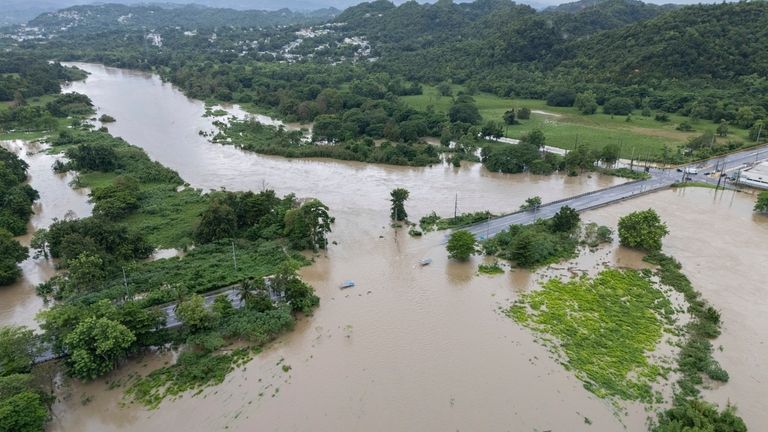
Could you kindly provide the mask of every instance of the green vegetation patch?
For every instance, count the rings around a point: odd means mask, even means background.
[[[461,227],[486,221],[497,216],[488,211],[483,211],[468,213],[463,213],[454,217],[449,217],[445,218],[438,215],[434,211],[430,214],[419,219],[419,225],[422,230],[426,232],[443,230]]]
[[[609,269],[601,272],[593,279],[585,277],[564,282],[557,279],[548,280],[540,290],[525,294],[505,312],[511,318],[528,328],[545,335],[543,339],[556,354],[562,355],[565,366],[574,371],[586,389],[600,397],[653,402],[659,397],[652,389],[653,383],[667,374],[664,368],[649,361],[648,355],[656,349],[665,331],[665,326],[672,324],[674,316],[672,304],[662,291],[638,271]]]
[[[489,264],[480,264],[477,271],[481,274],[492,275],[504,274],[504,270],[497,261]]]
[[[158,369],[145,376],[137,378],[126,390],[126,395],[150,408],[157,408],[164,399],[175,397],[187,391],[195,390],[199,392],[209,386],[220,384],[224,379],[235,367],[248,361],[252,357],[250,349],[238,349],[231,352],[216,354],[188,352],[181,353],[175,365]]]
[[[377,145],[372,138],[351,138],[342,142],[334,142],[334,139],[328,139],[329,142],[309,142],[304,139],[302,131],[285,131],[284,129],[262,124],[253,120],[247,121],[233,121],[228,125],[218,124],[221,130],[212,141],[223,144],[232,144],[244,149],[258,153],[294,158],[317,157],[397,165],[424,166],[440,163],[438,151],[434,146],[425,143],[383,142]],[[317,123],[314,128],[316,137],[320,126]]]

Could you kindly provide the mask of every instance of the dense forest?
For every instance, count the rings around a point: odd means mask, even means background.
[[[22,104],[24,99],[49,94],[55,94],[60,92],[62,82],[83,78],[84,74],[78,70],[64,67],[57,63],[50,63],[43,57],[38,57],[24,53],[4,52],[0,64],[0,102],[9,101],[14,101],[16,105]]]
[[[413,146],[426,136],[440,137],[443,143],[459,142],[457,157],[471,159],[474,148],[488,145],[475,139],[481,131],[499,129],[476,115],[451,116],[449,112],[418,111],[402,103],[402,97],[422,94],[424,85],[435,85],[466,115],[468,104],[446,86],[459,86],[466,97],[481,93],[505,97],[543,99],[551,106],[576,106],[586,115],[597,112],[628,117],[635,109],[663,124],[671,113],[723,126],[718,148],[696,153],[707,137],[703,135],[685,149],[657,152],[651,158],[676,162],[725,151],[741,144],[728,137],[728,127],[746,130],[763,127],[768,107],[767,61],[763,48],[768,42],[768,6],[762,2],[677,7],[648,5],[634,0],[579,2],[538,12],[530,7],[505,0],[482,0],[469,3],[437,2],[433,4],[410,2],[398,6],[383,0],[350,7],[325,24],[254,27],[246,24],[247,14],[222,26],[200,24],[201,17],[224,16],[235,11],[187,8],[148,14],[142,7],[112,6],[82,6],[73,14],[41,16],[33,22],[41,33],[20,30],[2,42],[19,50],[64,60],[90,60],[120,67],[152,69],[193,97],[236,103],[292,121],[315,123],[316,141],[353,144],[363,139],[382,140]],[[347,152],[333,151],[347,159],[382,161]],[[297,154],[326,154],[328,149],[303,150]],[[288,150],[270,146],[272,154],[288,154]],[[402,163],[424,165],[428,159],[417,162],[397,159]],[[743,134],[754,140],[759,133],[755,130]],[[245,147],[265,149],[253,143],[240,143]],[[690,125],[681,124],[679,130],[691,130]]]

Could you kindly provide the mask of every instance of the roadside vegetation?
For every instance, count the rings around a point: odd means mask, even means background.
[[[576,256],[580,234],[578,229],[580,221],[577,211],[565,205],[549,220],[538,220],[530,225],[512,225],[506,230],[482,242],[483,249],[485,254],[513,262],[518,266],[526,268],[533,268],[571,258]]]
[[[54,400],[51,394],[54,383],[55,375],[41,368],[33,369],[33,361],[37,352],[37,343],[36,338],[32,330],[21,327],[0,327],[0,430],[11,432],[35,432],[42,431],[49,417],[49,410]]]
[[[763,191],[758,194],[755,204],[754,209],[755,212],[764,213],[768,213],[768,191]]]
[[[486,221],[496,216],[488,211],[483,211],[468,213],[464,213],[460,214],[455,217],[442,217],[438,215],[434,211],[426,216],[420,217],[419,224],[420,228],[425,232],[436,231],[463,227],[477,223]]]

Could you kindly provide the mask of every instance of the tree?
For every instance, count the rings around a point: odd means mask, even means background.
[[[21,269],[16,265],[28,257],[28,250],[13,238],[12,234],[4,229],[0,228],[0,286],[11,284],[17,280],[21,275]]]
[[[722,137],[726,137],[728,135],[729,131],[729,125],[727,121],[725,120],[721,120],[716,130],[718,136]]]
[[[534,145],[540,149],[544,148],[546,144],[546,138],[543,132],[538,129],[534,129],[527,134],[523,139],[524,142]]]
[[[471,125],[475,124],[479,124],[482,118],[476,105],[473,99],[469,96],[463,97],[456,98],[456,102],[451,107],[449,111],[449,118],[452,123],[466,123]]]
[[[717,407],[705,401],[688,399],[678,402],[671,408],[659,414],[659,422],[651,431],[656,432],[679,432],[683,431],[698,432],[712,431],[725,432],[747,432],[747,427],[744,422],[736,413],[735,407],[728,405],[722,412],[718,411]]]
[[[596,101],[596,97],[594,93],[587,91],[589,92],[581,93],[577,94],[574,103],[574,107],[578,109],[582,114],[589,115],[593,114],[597,111],[598,105]]]
[[[26,390],[6,398],[0,398],[0,431],[5,432],[39,432],[44,430],[44,426],[48,418],[48,411],[39,394]]]
[[[593,169],[595,163],[599,156],[585,145],[583,144],[579,144],[572,150],[567,153],[564,158],[564,165],[570,170],[589,170]]]
[[[75,258],[67,260],[68,270],[67,286],[71,292],[85,292],[92,291],[99,287],[106,277],[103,261],[100,257],[84,252]]]
[[[625,246],[650,251],[657,251],[661,250],[662,244],[662,238],[668,234],[667,226],[661,220],[655,210],[651,209],[633,212],[619,219],[618,228],[620,243]]]
[[[120,218],[139,208],[140,192],[139,182],[135,178],[128,176],[120,176],[115,179],[111,185],[102,188],[96,189],[91,193],[91,197],[95,204],[93,210],[94,214],[110,218]]]
[[[452,233],[447,244],[446,249],[449,253],[449,257],[461,261],[466,261],[470,256],[476,252],[476,240],[473,234],[465,230],[459,230]]]
[[[634,108],[634,103],[630,99],[623,97],[617,97],[608,100],[604,105],[603,110],[605,114],[618,115],[626,115],[631,114]]]
[[[754,211],[764,213],[768,213],[768,191],[763,191],[758,194],[756,202],[754,207]]]
[[[176,305],[175,310],[176,315],[185,327],[186,326],[192,333],[197,331],[209,328],[214,324],[214,316],[206,307],[204,298],[198,294],[194,294],[184,301]]]
[[[24,327],[0,327],[0,376],[22,373],[26,373],[30,370],[35,357],[38,351],[38,342],[35,337],[33,331]]]
[[[552,218],[550,221],[550,227],[553,232],[563,232],[565,233],[573,231],[579,225],[580,217],[577,211],[569,206],[563,206]]]
[[[521,107],[516,110],[517,118],[522,120],[526,120],[530,119],[531,110],[529,108],[525,107]]]
[[[343,138],[341,134],[342,126],[341,120],[335,115],[321,115],[316,117],[312,130],[313,135],[312,139],[315,141],[324,140],[331,142],[339,140]]]
[[[125,325],[107,318],[89,317],[79,323],[71,333],[66,336],[64,343],[67,351],[70,355],[67,362],[72,375],[84,380],[93,380],[113,370],[118,360],[124,356],[136,340],[135,336]]]
[[[556,237],[550,233],[533,229],[524,229],[514,238],[509,246],[509,257],[522,267],[531,268],[551,260],[557,253]]]
[[[600,154],[600,159],[604,162],[608,164],[612,164],[619,160],[620,154],[620,146],[617,144],[606,144],[603,148]]]
[[[541,156],[538,148],[532,144],[525,142],[518,145],[512,145],[494,149],[487,147],[483,149],[483,163],[487,169],[494,172],[515,173],[524,172],[535,160],[540,160]]]
[[[575,92],[573,90],[564,88],[560,88],[554,90],[547,95],[546,100],[546,104],[550,106],[563,107],[568,107],[573,106],[576,96]]]
[[[508,110],[504,112],[503,117],[505,124],[509,125],[513,125],[517,123],[518,123],[516,119],[516,114],[514,110]]]
[[[452,89],[449,83],[445,82],[441,82],[436,86],[439,95],[444,97],[451,96],[452,94]]]
[[[484,125],[481,131],[481,134],[484,138],[489,136],[495,138],[500,138],[503,134],[503,129],[502,125],[496,122],[492,121],[487,121]]]
[[[200,222],[195,232],[195,238],[202,243],[206,243],[226,238],[230,238],[234,236],[237,220],[234,210],[220,199],[214,198],[210,203],[207,209],[202,213]]]
[[[239,293],[240,301],[244,304],[246,308],[262,312],[273,309],[273,303],[266,283],[263,278],[258,278],[256,279],[247,279],[242,281],[239,286]]]
[[[390,214],[392,220],[398,221],[402,221],[407,220],[407,213],[404,206],[404,202],[409,198],[409,190],[402,188],[397,188],[392,190],[390,194],[391,198],[390,200],[392,204]]]
[[[736,114],[736,124],[742,128],[747,129],[751,128],[755,121],[755,117],[752,108],[744,106],[739,108]]]
[[[520,206],[520,209],[525,211],[530,210],[536,210],[541,206],[542,202],[542,200],[540,196],[535,196],[526,199],[524,204]]]
[[[299,249],[310,249],[315,250],[327,248],[327,233],[331,232],[331,224],[333,220],[328,213],[329,208],[317,199],[313,199],[304,203],[301,207],[289,210],[285,215],[284,221],[285,227],[285,234],[293,247]]]
[[[301,312],[307,314],[311,312],[319,303],[319,297],[316,296],[313,288],[309,285],[302,281],[296,273],[296,268],[289,263],[285,263],[273,277],[270,286],[273,292],[280,293],[291,307],[292,312]]]
[[[763,120],[757,120],[752,126],[749,131],[749,136],[751,140],[756,141],[764,141],[767,133],[768,133],[765,129]]]

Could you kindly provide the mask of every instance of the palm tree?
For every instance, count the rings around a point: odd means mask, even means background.
[[[252,301],[255,296],[256,284],[253,279],[245,279],[237,286],[238,296],[241,304],[245,305]]]

